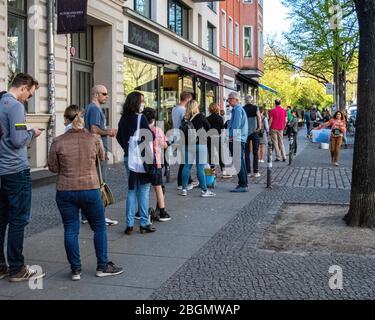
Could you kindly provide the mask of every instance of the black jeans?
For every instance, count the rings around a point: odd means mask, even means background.
[[[209,137],[207,141],[208,152],[209,158],[209,163],[211,167],[211,168],[215,168],[215,161],[216,159],[215,154],[217,154],[219,158],[219,165],[221,170],[223,170],[224,166],[224,164],[222,160],[222,154],[221,156],[222,148],[222,144],[221,146],[222,141],[221,137],[215,139],[216,142],[218,140],[219,145],[218,146],[216,145],[214,146],[214,150],[210,150],[212,149],[211,144],[211,138]]]
[[[254,132],[254,133],[249,136],[248,135],[245,151],[245,158],[247,173],[251,173],[250,148],[250,141],[252,142],[253,156],[253,172],[254,174],[259,172],[258,161],[258,155],[260,140],[258,134]]]
[[[15,174],[5,175],[1,176],[0,201],[0,267],[6,267],[4,249],[6,229],[9,224],[7,244],[7,256],[11,275],[18,273],[24,265],[23,247],[24,239],[24,229],[29,222],[31,206],[32,185],[30,173],[30,169],[28,169]]]

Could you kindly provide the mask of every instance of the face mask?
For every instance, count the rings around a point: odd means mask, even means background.
[[[140,108],[140,113],[144,111],[145,105],[144,103],[141,103]]]

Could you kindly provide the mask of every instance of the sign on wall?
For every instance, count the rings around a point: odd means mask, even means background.
[[[87,28],[87,0],[58,0],[57,5],[57,34],[66,34],[73,33],[86,32]]]
[[[128,42],[132,44],[150,51],[157,53],[159,53],[159,35],[144,28],[130,21],[129,20],[128,41]]]

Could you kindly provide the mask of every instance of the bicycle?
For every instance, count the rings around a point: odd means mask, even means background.
[[[293,161],[295,154],[295,141],[296,137],[294,132],[290,132],[288,136],[289,142],[289,165],[291,165]]]

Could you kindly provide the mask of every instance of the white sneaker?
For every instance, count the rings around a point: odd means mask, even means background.
[[[231,178],[234,176],[228,173],[224,170],[222,173],[222,178]]]
[[[205,190],[207,191],[202,191],[201,196],[202,197],[215,197],[216,195],[216,194],[209,190]]]
[[[199,186],[199,182],[195,181],[197,182],[192,182],[188,187],[188,191],[190,186],[191,187],[193,188],[191,189],[198,187]]]
[[[264,160],[260,160],[257,162],[261,163],[264,163]]]
[[[177,189],[178,190],[182,190],[184,188],[182,186],[178,186]]]
[[[109,219],[110,218],[105,218],[106,224],[108,226],[113,226],[118,224],[118,221]]]
[[[72,281],[77,281],[81,280],[81,272],[79,271],[72,271],[71,277]]]
[[[89,221],[84,219],[82,220],[81,221],[82,224],[87,224],[88,222]]]
[[[255,173],[254,177],[257,178],[261,177],[261,174],[259,173]]]
[[[184,189],[182,191],[181,189],[180,195],[183,196],[187,196],[187,191],[188,190]]]

